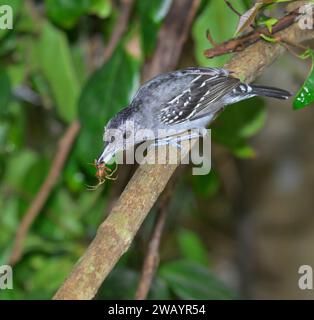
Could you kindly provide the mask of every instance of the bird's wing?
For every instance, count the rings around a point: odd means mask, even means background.
[[[232,90],[240,84],[240,80],[229,76],[228,71],[221,69],[211,68],[213,69],[186,69],[186,74],[190,76],[189,70],[193,71],[193,79],[180,94],[164,105],[163,106],[159,115],[161,121],[165,124],[176,124],[197,119],[209,114],[212,110],[214,114],[217,110],[217,106],[220,107],[219,100],[232,92]]]

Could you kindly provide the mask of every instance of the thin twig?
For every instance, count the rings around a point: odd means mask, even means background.
[[[213,47],[215,47],[219,45],[213,38],[213,37],[209,29],[207,29],[206,32],[206,37],[207,39]]]
[[[137,291],[135,297],[136,300],[142,300],[146,299],[153,280],[156,269],[159,262],[159,250],[161,238],[165,223],[167,214],[167,209],[163,206],[158,209],[156,218],[156,222],[154,228],[151,239],[148,246],[147,254],[144,261],[143,266],[141,277]]]
[[[74,121],[68,128],[64,135],[59,142],[59,146],[54,159],[48,175],[24,216],[17,230],[12,252],[11,256],[9,260],[9,264],[13,265],[18,262],[21,257],[25,238],[32,224],[41,211],[58,179],[59,175],[63,168],[68,155],[75,140],[79,132],[80,126],[78,121]]]
[[[299,54],[293,50],[291,46],[286,43],[282,41],[280,42],[279,42],[290,54],[297,58],[300,58]]]
[[[168,206],[171,199],[172,192],[173,188],[173,183],[169,183],[165,191],[164,191],[158,204],[158,208],[156,214],[156,219],[154,227],[150,241],[148,247],[146,256],[144,260],[141,276],[137,290],[135,296],[135,300],[142,300],[146,299],[150,289],[157,267],[159,263],[159,249],[162,235],[168,211]]]
[[[229,53],[242,51],[249,46],[259,41],[262,41],[261,34],[265,35],[270,37],[279,32],[285,29],[294,23],[296,18],[299,14],[299,10],[296,9],[277,21],[278,22],[272,27],[272,32],[270,33],[267,27],[262,27],[240,37],[238,37],[222,43],[222,44],[214,46],[213,48],[207,49],[204,53],[205,57],[209,58],[213,58],[219,56]]]
[[[291,42],[283,38],[278,37],[280,42],[282,42],[292,47],[298,48],[300,50],[305,51],[309,49],[309,47],[296,43]]]
[[[134,5],[134,0],[122,0],[121,3],[121,7],[120,12],[121,12],[117,20],[115,28],[108,43],[107,44],[104,51],[103,58],[104,62],[108,61],[109,57],[110,58],[118,44],[121,38],[125,32],[127,28],[129,19],[132,11],[133,3]]]
[[[190,25],[196,13],[199,6],[200,0],[173,0],[172,6],[166,18],[163,26],[159,31],[156,49],[152,58],[149,62],[145,64],[142,74],[142,77],[144,81],[152,78],[157,75],[175,69],[181,54],[183,45],[186,40],[190,30]],[[181,19],[183,15],[185,19]]]
[[[236,10],[232,4],[227,0],[224,0],[224,1],[231,11],[233,12],[240,17],[242,16],[240,12]]]

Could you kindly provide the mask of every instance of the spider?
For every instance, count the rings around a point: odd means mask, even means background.
[[[115,180],[118,178],[112,176],[116,173],[118,166],[117,164],[116,166],[113,170],[107,166],[106,165],[105,163],[97,164],[97,160],[95,158],[94,163],[91,164],[97,169],[95,176],[96,176],[98,180],[98,184],[94,186],[87,186],[88,188],[88,190],[95,190],[107,180]]]

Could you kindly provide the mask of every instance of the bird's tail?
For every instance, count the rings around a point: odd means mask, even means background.
[[[292,94],[289,92],[285,90],[277,88],[259,85],[250,85],[253,94],[259,96],[263,96],[275,98],[280,99],[288,99]]]

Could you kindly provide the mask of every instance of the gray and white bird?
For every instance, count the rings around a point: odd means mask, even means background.
[[[286,99],[292,95],[288,91],[276,88],[258,85],[251,85],[243,83],[237,78],[233,77],[231,72],[222,68],[202,68],[193,67],[159,75],[145,83],[141,86],[133,98],[129,106],[125,108],[115,115],[108,123],[105,128],[104,139],[105,144],[103,152],[97,161],[97,165],[108,162],[116,153],[126,148],[125,140],[128,134],[125,127],[127,121],[133,122],[135,132],[144,129],[148,129],[152,131],[156,134],[159,129],[172,129],[179,134],[194,129],[203,129],[207,127],[227,105],[256,96],[265,96],[280,99]],[[113,138],[107,133],[111,129],[117,129],[121,131],[120,138]],[[137,144],[147,140],[146,136],[138,135],[133,144]],[[167,139],[170,141],[168,137],[158,137],[161,139]]]

